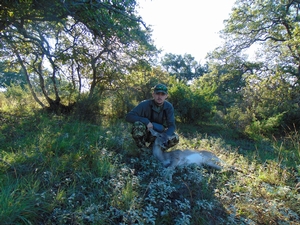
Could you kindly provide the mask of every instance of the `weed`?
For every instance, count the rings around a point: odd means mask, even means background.
[[[179,127],[180,143],[177,148],[207,149],[213,151],[227,163],[229,168],[234,167],[235,171],[225,169],[220,172],[194,165],[179,167],[174,170],[163,168],[152,155],[151,149],[140,149],[136,148],[130,134],[130,126],[121,121],[96,125],[74,119],[32,113],[26,117],[2,115],[0,142],[0,218],[2,224],[204,224],[297,224],[300,218],[300,198],[298,184],[300,180],[299,156],[297,152],[299,134],[295,132],[280,141],[255,143],[244,140],[227,139],[214,133],[213,135],[199,132],[198,127]],[[226,131],[220,131],[223,135]]]

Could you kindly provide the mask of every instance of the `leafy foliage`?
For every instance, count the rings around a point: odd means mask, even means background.
[[[121,78],[132,67],[142,62],[146,65],[155,49],[150,43],[150,32],[141,19],[135,13],[136,2],[133,0],[124,2],[96,1],[90,2],[66,1],[38,2],[34,1],[16,2],[4,1],[2,4],[0,21],[2,46],[1,47],[0,58],[7,63],[8,72],[16,74],[21,71],[35,100],[41,107],[50,109],[55,112],[63,112],[68,106],[71,111],[74,104],[84,91],[89,91],[89,96],[98,95],[95,91],[100,91],[113,81]],[[63,94],[66,90],[70,93],[67,97]]]
[[[176,114],[181,122],[186,123],[196,123],[200,122],[207,121],[212,117],[212,109],[215,101],[210,101],[207,97],[209,93],[202,90],[202,91],[198,88],[196,86],[194,90],[192,88],[181,82],[175,83],[172,86],[169,91],[170,96],[170,100],[174,107]]]
[[[151,99],[154,86],[159,83],[170,84],[171,80],[170,76],[166,72],[162,71],[160,67],[146,68],[139,66],[129,74],[125,76],[122,80],[116,81],[110,91],[105,92],[103,96],[106,100],[105,101],[105,105],[108,106],[105,112],[105,114],[115,118],[121,118],[134,107],[140,102],[146,99]]]
[[[161,61],[161,64],[166,71],[172,76],[173,76],[180,81],[188,82],[203,75],[208,70],[207,65],[203,66],[200,65],[190,54],[186,54],[183,56],[179,55],[175,55],[171,53],[165,54]]]
[[[26,84],[26,80],[25,79],[24,74],[20,73],[8,72],[9,70],[5,64],[6,63],[0,63],[0,88],[5,88],[14,84],[16,85],[20,85],[22,88]]]
[[[241,63],[236,60],[236,65],[240,64],[245,68],[243,76],[246,80],[252,82],[246,89],[252,88],[252,93],[246,92],[251,100],[253,92],[256,98],[258,92],[261,98],[254,100],[259,104],[264,104],[268,111],[273,110],[273,116],[283,113],[283,104],[288,110],[285,118],[294,118],[295,112],[299,113],[299,49],[295,46],[299,46],[299,37],[298,33],[299,27],[299,20],[298,13],[299,7],[297,1],[292,1],[288,3],[281,1],[270,1],[272,0],[256,1],[249,0],[245,1],[237,1],[229,18],[225,23],[225,27],[222,33],[226,43],[223,47],[217,51],[220,54],[227,59],[238,56],[255,43],[258,48],[257,54],[253,65],[258,65],[249,67],[249,63]],[[298,120],[294,119],[295,124],[299,124]],[[269,102],[268,99],[272,99],[273,103]],[[285,122],[291,126],[290,121]],[[278,97],[277,101],[274,96]],[[246,57],[243,57],[245,62]],[[277,105],[273,106],[275,102]]]

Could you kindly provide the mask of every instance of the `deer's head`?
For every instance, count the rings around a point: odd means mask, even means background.
[[[170,138],[166,133],[160,133],[154,130],[155,129],[150,129],[151,134],[156,137],[156,139],[154,143],[156,145],[164,149],[166,149],[168,145],[168,140],[169,142]]]

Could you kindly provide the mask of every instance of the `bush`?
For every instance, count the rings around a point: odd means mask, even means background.
[[[76,103],[75,110],[75,115],[79,120],[84,121],[95,123],[99,121],[100,118],[99,117],[101,108],[100,99],[97,97],[95,97],[89,98],[88,95],[82,95],[81,99]]]
[[[281,123],[284,113],[282,113],[272,117],[271,117],[265,120],[260,120],[262,121],[256,120],[251,123],[252,124],[247,125],[245,129],[245,132],[251,139],[259,141],[261,138],[265,136],[274,135],[277,131],[278,133],[279,126]]]
[[[21,115],[31,113],[33,109],[39,108],[39,106],[32,96],[31,93],[27,87],[27,86],[24,87],[12,85],[6,88],[8,89],[4,92],[4,94],[6,99],[1,100],[0,106],[1,106],[2,111],[9,112],[14,111],[15,114]]]
[[[176,114],[181,122],[186,123],[195,123],[207,121],[212,117],[212,112],[213,106],[212,102],[207,101],[203,95],[198,92],[193,92],[191,88],[183,83],[179,82],[172,86],[169,91],[170,96],[170,100],[174,107]]]

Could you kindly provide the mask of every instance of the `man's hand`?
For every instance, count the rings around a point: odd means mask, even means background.
[[[148,132],[150,129],[153,129],[153,125],[150,121],[147,125]]]

